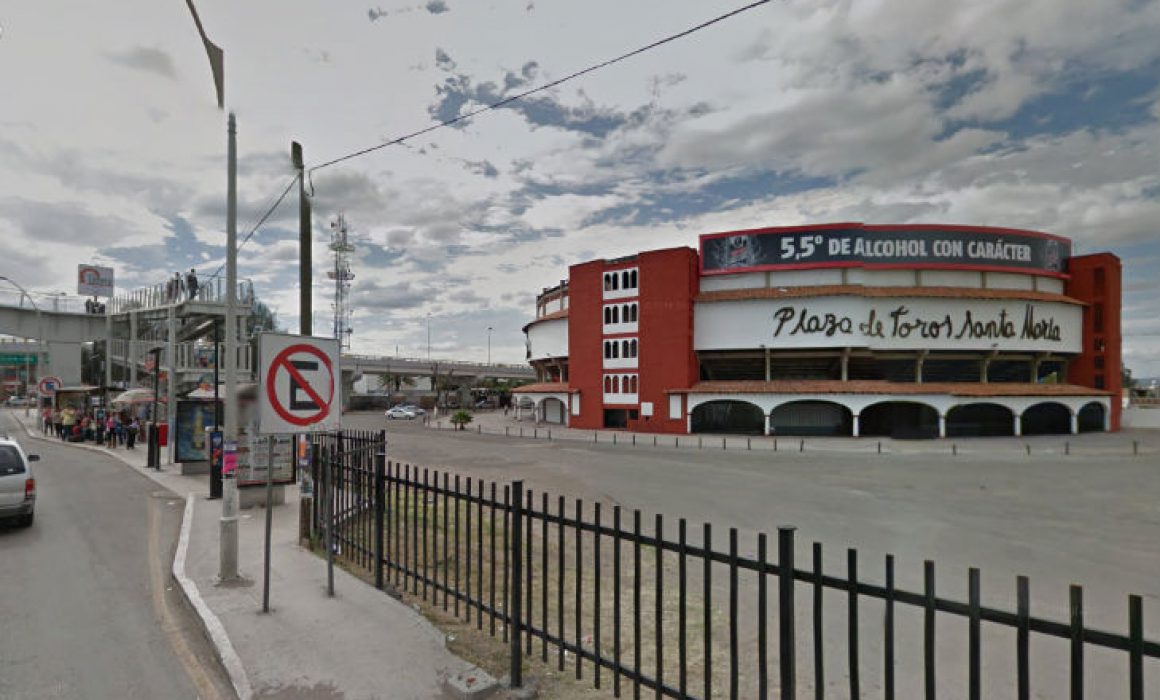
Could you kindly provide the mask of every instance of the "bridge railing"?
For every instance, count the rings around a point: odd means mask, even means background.
[[[343,358],[371,362],[402,362],[433,366],[437,365],[441,368],[449,366],[523,371],[524,370],[532,371],[528,365],[522,363],[518,364],[498,363],[484,363],[433,358],[422,358],[399,356],[374,355],[350,353],[343,353]]]
[[[199,284],[196,296],[191,299],[185,287],[177,288],[168,280],[132,290],[115,296],[111,302],[110,309],[113,313],[121,313],[135,310],[159,308],[189,302],[224,305],[227,300],[228,287],[221,277],[212,277],[206,279]],[[239,306],[249,306],[253,301],[254,297],[252,280],[244,279],[237,282],[237,298]]]
[[[172,363],[176,372],[213,372],[215,357],[213,343],[202,343],[185,342],[174,344],[174,362],[171,363],[164,349],[161,354],[161,365],[163,369],[169,369]],[[110,356],[127,364],[134,361],[142,365],[153,347],[164,347],[164,344],[156,341],[130,341],[126,339],[114,339],[110,347]],[[238,345],[238,371],[248,373],[253,370],[250,344],[243,343]],[[224,361],[226,351],[224,343],[219,343],[219,357]]]
[[[32,302],[18,289],[5,285],[0,285],[0,305],[19,308],[37,308],[42,311],[49,312],[85,313],[85,297],[62,293],[29,292]]]

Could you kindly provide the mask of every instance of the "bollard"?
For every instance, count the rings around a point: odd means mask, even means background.
[[[1029,444],[1025,444],[1026,453],[1029,457],[1031,453],[1031,448]]]
[[[524,433],[522,425],[519,429],[519,437],[522,438],[524,437]]]
[[[700,437],[698,437],[698,449],[701,449],[702,447],[702,438]]]
[[[506,426],[505,427],[505,437],[510,437],[510,427]]]
[[[538,428],[534,428],[533,439],[538,439]]]
[[[953,443],[952,444],[952,455],[957,455],[957,444]]]
[[[799,447],[799,452],[804,452],[804,440],[803,438],[800,442]]]
[[[653,440],[653,446],[656,447],[657,445],[657,436],[654,435]]]
[[[632,445],[635,446],[636,446],[636,437],[635,432],[632,436]]]
[[[598,441],[598,433],[596,432],[594,432],[594,443],[597,443]]]
[[[1069,441],[1065,441],[1065,455],[1069,455],[1070,453],[1070,443]]]
[[[877,446],[877,453],[880,454],[882,453],[882,448],[881,441],[878,441]]]
[[[1133,454],[1134,456],[1138,456],[1138,442],[1137,440],[1133,440]]]
[[[617,444],[617,434],[615,433],[613,433],[613,437],[612,442],[614,445]]]
[[[778,442],[777,438],[775,438],[773,444],[774,448],[774,452],[778,452]]]
[[[726,448],[726,438],[723,438],[722,441],[722,449],[725,450]]]
[[[477,432],[478,434],[482,434],[482,425],[478,424],[477,425]]]
[[[747,450],[751,450],[751,438],[747,438]]]
[[[550,429],[548,429],[547,434],[547,440],[550,441],[551,441],[551,433]]]

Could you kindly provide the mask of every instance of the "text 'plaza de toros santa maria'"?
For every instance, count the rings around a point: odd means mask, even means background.
[[[702,234],[698,251],[682,246],[572,265],[567,279],[537,296],[536,318],[525,326],[529,360],[540,380],[516,391],[538,421],[588,429],[619,428],[642,432],[921,437],[1058,434],[1119,429],[1121,383],[1121,264],[1110,252],[1072,257],[1069,239],[1036,231],[947,225],[870,225],[843,223]]]

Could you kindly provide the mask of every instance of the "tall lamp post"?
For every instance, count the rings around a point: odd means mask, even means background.
[[[236,147],[236,117],[231,111],[228,115],[227,162],[227,231],[226,254],[227,299],[225,318],[225,380],[227,387],[224,409],[223,441],[228,457],[231,448],[236,450],[238,413],[237,388],[237,331],[236,310],[237,296]],[[219,580],[228,582],[238,579],[238,509],[239,501],[236,480],[232,472],[223,479],[222,515],[220,520],[219,559]],[[186,1],[206,50],[215,84],[218,108],[224,110],[224,52],[208,38],[192,0]]]
[[[43,361],[46,357],[42,354],[45,348],[41,310],[29,293],[17,282],[6,276],[0,275],[0,281],[5,281],[16,287],[22,293],[21,304],[26,297],[37,314],[37,363],[38,377],[44,373]],[[31,377],[28,358],[29,352],[25,351],[25,379],[26,395],[31,381]],[[39,412],[40,402],[39,385],[36,387],[36,405]],[[28,406],[26,401],[25,410],[25,415],[28,416]]]
[[[430,363],[431,355],[431,314],[429,311],[426,316],[427,332],[427,359]]]
[[[487,351],[487,363],[490,367],[491,363],[491,336],[493,329],[490,325],[487,329],[488,336],[487,337],[488,342]]]

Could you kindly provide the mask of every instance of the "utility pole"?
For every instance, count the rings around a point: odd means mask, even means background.
[[[223,440],[228,457],[230,445],[236,450],[238,437],[237,330],[236,296],[237,292],[237,211],[236,173],[237,169],[236,124],[235,115],[231,112],[228,118],[227,215],[227,248],[226,267],[227,301],[225,319],[225,380],[227,391],[225,399]],[[220,527],[220,557],[219,580],[223,582],[235,581],[238,577],[238,517],[239,497],[235,471],[223,475],[222,513]]]
[[[298,173],[299,188],[300,288],[300,336],[312,336],[312,215],[310,202],[306,195],[304,162],[301,143],[291,142],[291,160]]]
[[[490,325],[487,329],[488,335],[488,344],[487,363],[490,367],[491,363],[491,336],[493,329]]]

